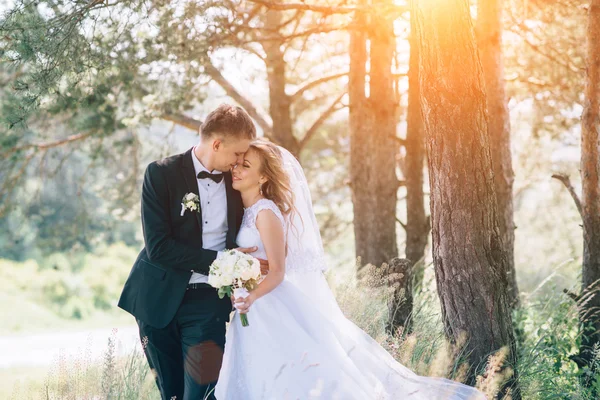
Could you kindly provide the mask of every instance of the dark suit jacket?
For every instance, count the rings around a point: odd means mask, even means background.
[[[141,212],[145,246],[137,257],[120,297],[118,306],[127,311],[140,320],[156,328],[163,328],[172,320],[184,296],[189,281],[193,271],[208,275],[210,264],[216,259],[217,251],[203,249],[202,234],[202,209],[194,212],[188,210],[181,216],[181,203],[184,195],[191,192],[198,195],[198,186],[190,148],[187,152],[148,164],[145,174],[142,191]],[[243,209],[240,194],[232,188],[232,178],[230,173],[224,173],[227,197],[227,212],[228,230],[226,243],[227,249],[236,248],[235,241],[241,223]]]

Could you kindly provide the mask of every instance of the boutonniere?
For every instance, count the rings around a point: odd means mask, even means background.
[[[183,197],[181,205],[182,206],[180,215],[184,217],[185,210],[196,211],[199,209],[200,203],[198,195],[194,193],[188,193]]]

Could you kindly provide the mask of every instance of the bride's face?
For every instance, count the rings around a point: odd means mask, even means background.
[[[250,148],[245,154],[242,163],[235,166],[232,171],[232,185],[234,189],[241,192],[254,191],[258,193],[261,185],[266,182],[266,178],[261,174],[262,164],[261,160],[256,150]]]

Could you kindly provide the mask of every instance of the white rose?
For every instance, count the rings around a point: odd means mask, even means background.
[[[220,260],[216,259],[210,266],[210,268],[209,270],[211,274],[214,273],[216,273],[221,270]]]
[[[251,267],[252,270],[255,275],[256,276],[260,276],[261,274],[260,262],[256,259],[255,258],[252,262]]]
[[[222,286],[220,281],[220,277],[217,275],[210,274],[208,278],[208,284],[216,288],[220,288]]]
[[[235,262],[237,261],[231,258],[227,258],[221,261],[222,269],[223,273],[232,274],[233,274],[235,267]]]
[[[234,281],[234,277],[231,275],[223,275],[222,278],[222,283],[224,286],[228,286],[233,285]]]
[[[240,276],[243,281],[247,281],[255,277],[255,275],[251,269],[247,268],[248,269],[244,269],[241,273]]]

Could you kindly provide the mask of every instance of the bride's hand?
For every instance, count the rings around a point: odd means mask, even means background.
[[[241,314],[243,314],[248,313],[249,309],[254,302],[256,297],[254,295],[251,291],[250,294],[246,297],[245,298],[239,297],[235,299],[235,306]]]

